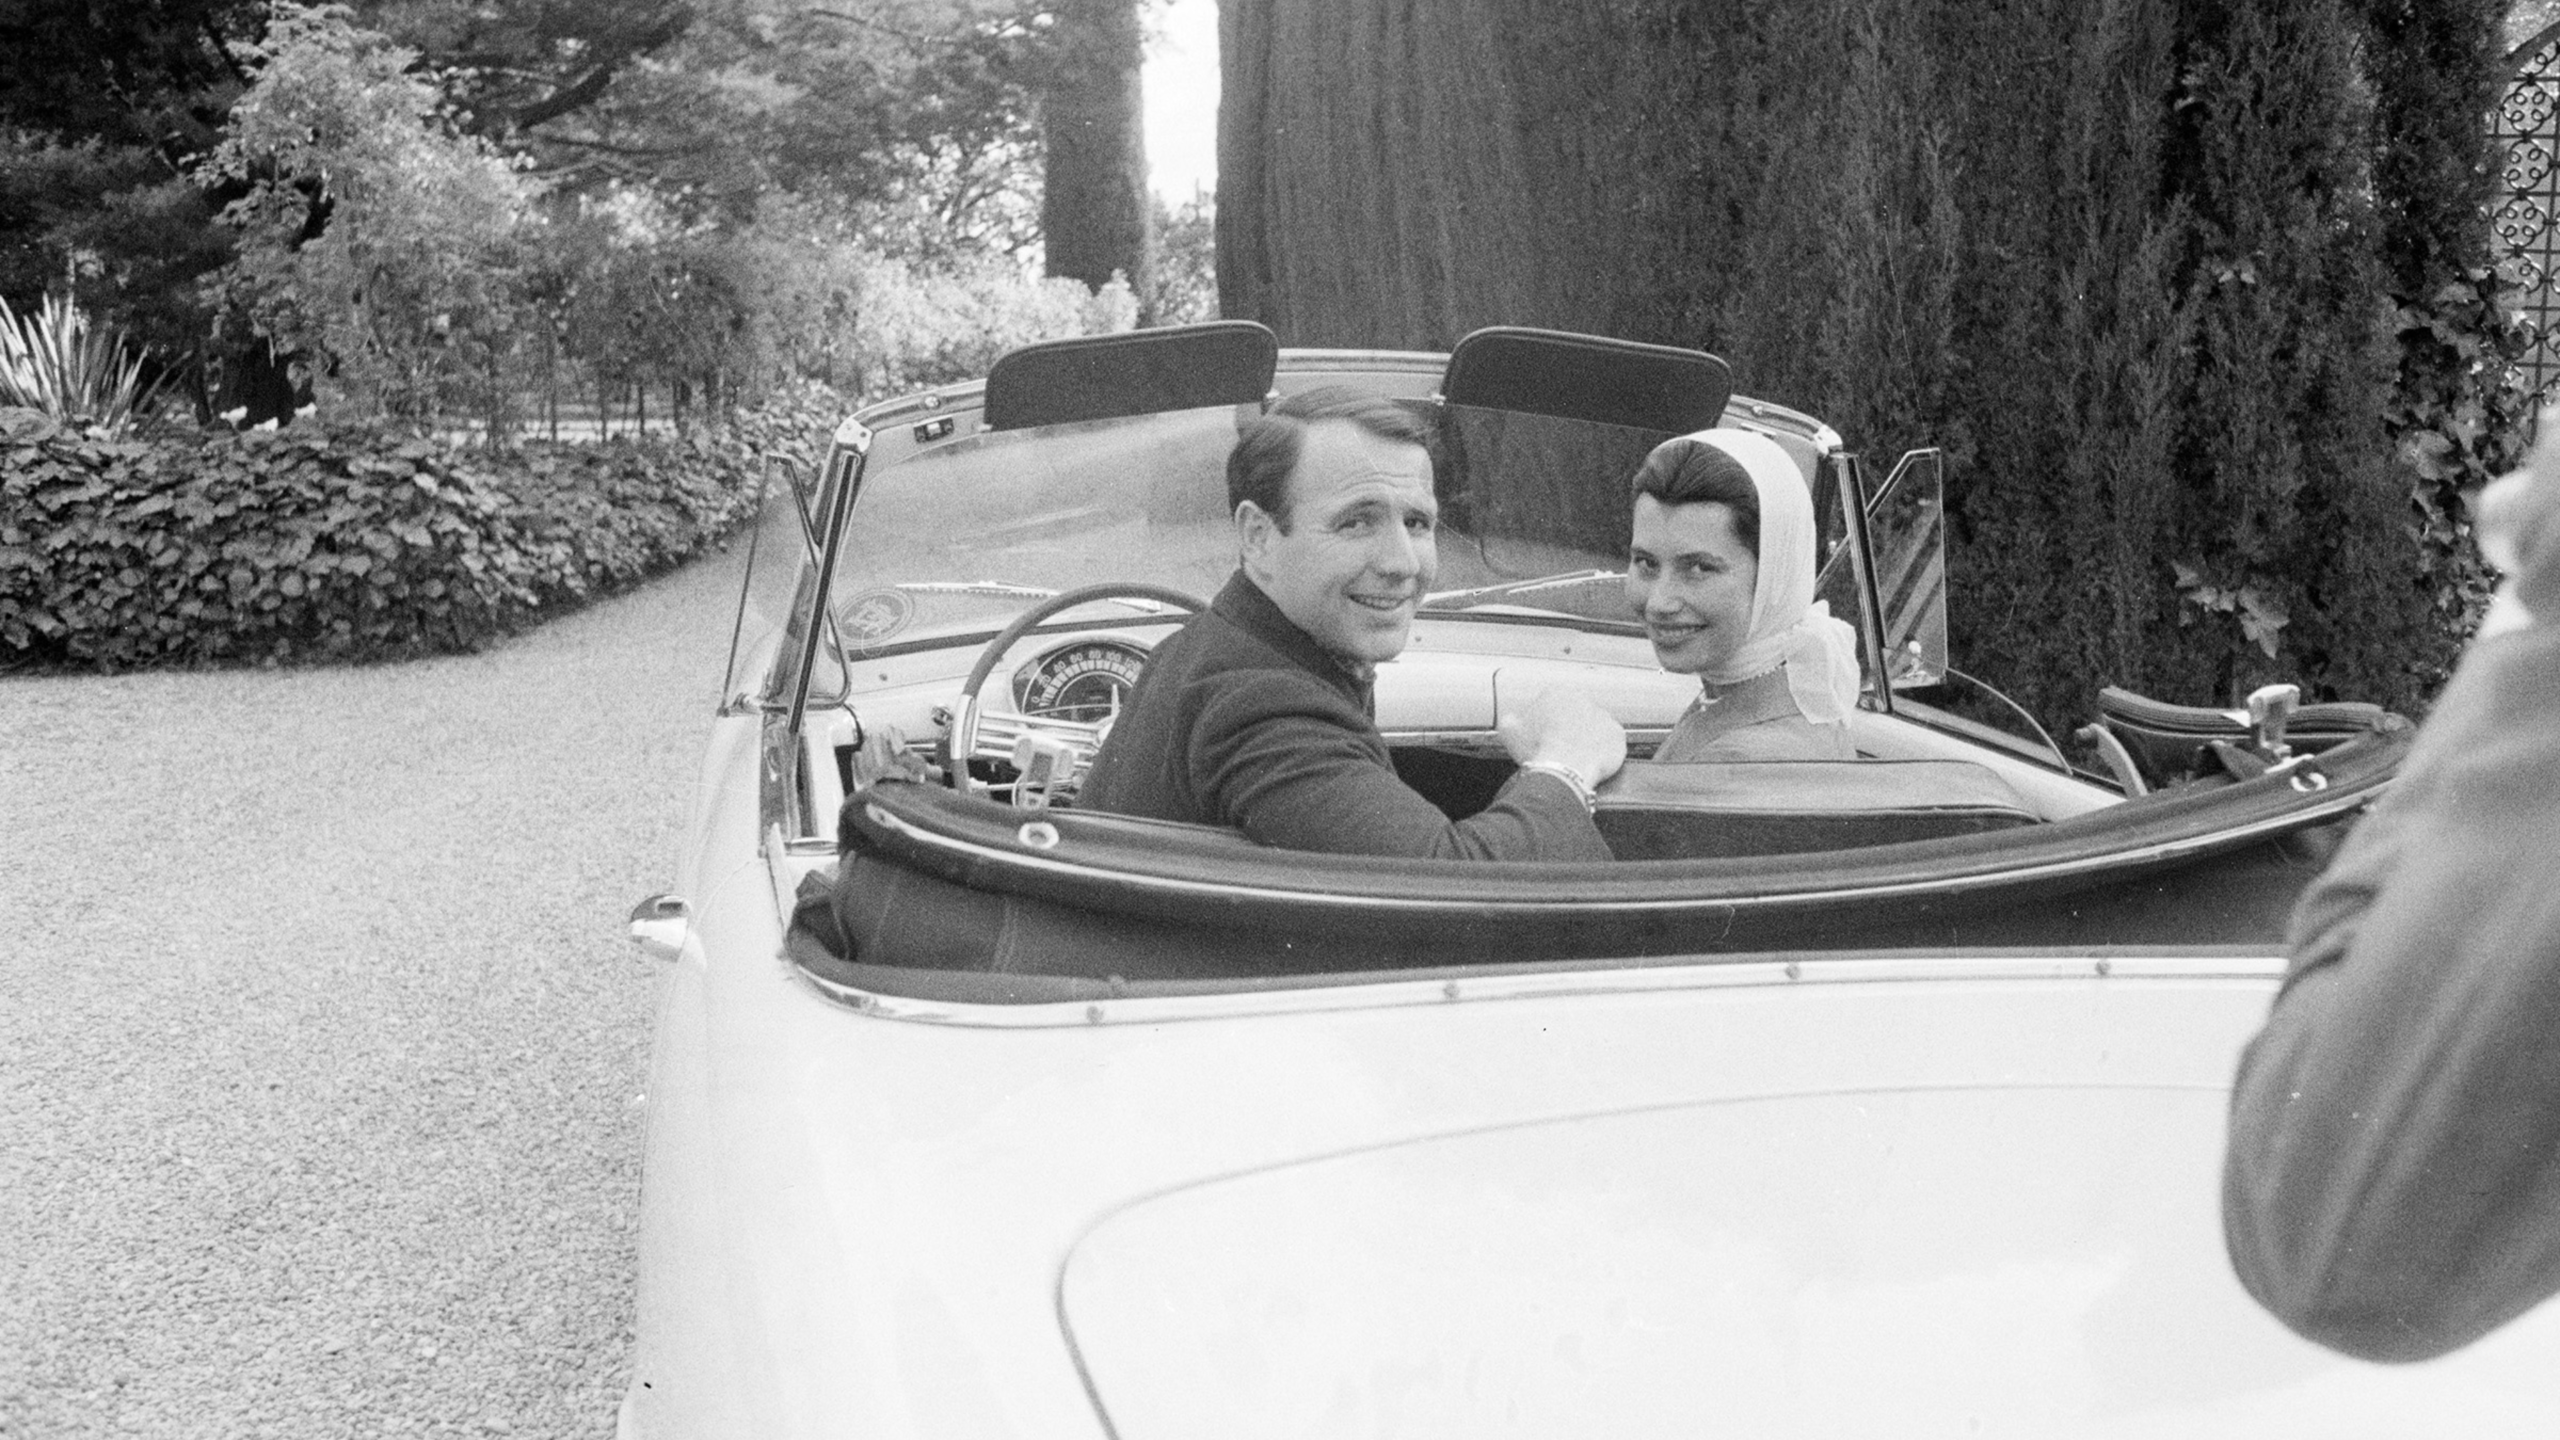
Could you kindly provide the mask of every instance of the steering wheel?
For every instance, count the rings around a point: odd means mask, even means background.
[[[1187,593],[1144,582],[1101,582],[1067,590],[1034,603],[985,644],[969,672],[951,716],[938,758],[950,788],[972,794],[966,761],[972,758],[1013,761],[1016,740],[1035,733],[1063,740],[1076,748],[1080,765],[1098,749],[1109,721],[1097,723],[1001,711],[981,712],[978,696],[999,659],[1038,624],[1064,611],[1105,599],[1147,599],[1197,614],[1207,608],[1207,603]]]

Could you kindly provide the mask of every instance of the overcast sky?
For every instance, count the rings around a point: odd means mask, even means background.
[[[1153,188],[1171,206],[1190,200],[1196,190],[1214,191],[1216,110],[1219,86],[1216,0],[1170,0],[1156,15],[1144,69],[1146,145]]]

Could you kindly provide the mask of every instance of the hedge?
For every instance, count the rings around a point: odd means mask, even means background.
[[[622,587],[701,553],[749,518],[768,453],[798,453],[825,433],[804,414],[748,416],[715,432],[593,445],[531,444],[497,453],[378,428],[297,424],[279,431],[114,438],[64,427],[30,410],[0,410],[0,663],[118,668],[162,664],[390,659],[472,651],[548,613]]]

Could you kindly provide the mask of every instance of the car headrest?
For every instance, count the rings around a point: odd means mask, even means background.
[[[1632,429],[1681,434],[1717,425],[1731,394],[1730,370],[1725,361],[1701,351],[1518,327],[1492,327],[1471,332],[1452,350],[1442,384],[1442,399],[1449,405],[1518,412],[1609,424]]]
[[[990,369],[984,386],[983,417],[989,430],[1007,430],[1228,405],[1259,405],[1270,392],[1277,365],[1277,342],[1272,332],[1257,323],[1238,320],[1080,337],[1026,346],[1001,356]]]

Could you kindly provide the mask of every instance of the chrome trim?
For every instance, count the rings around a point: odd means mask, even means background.
[[[1359,371],[1429,374],[1445,373],[1448,355],[1442,351],[1398,350],[1370,350],[1351,348],[1281,347],[1275,373],[1296,374]]]
[[[679,895],[662,892],[648,896],[635,905],[629,916],[629,938],[642,952],[654,959],[673,960],[680,956],[687,938],[693,913],[691,904]]]
[[[1904,984],[1946,981],[2029,980],[2071,981],[2178,980],[2277,981],[2286,967],[2281,956],[2152,954],[2036,954],[1962,957],[1854,956],[1807,960],[1727,961],[1561,973],[1421,979],[1222,993],[1070,1000],[1016,1004],[927,1000],[862,990],[791,967],[819,996],[873,1018],[984,1029],[1072,1028],[1428,1006],[1475,1002],[1842,984]]]
[[[2082,859],[1991,871],[1971,871],[1938,879],[1703,900],[1696,897],[1516,904],[1490,901],[1466,902],[1476,916],[1568,912],[1577,915],[1646,915],[1712,904],[1738,913],[1777,906],[1817,906],[1981,888],[1986,881],[2013,883],[2072,877],[2131,865],[2170,861],[2296,829],[2360,808],[2374,797],[2362,789],[2296,807],[2252,824],[2130,850],[2111,850]],[[1189,898],[1246,896],[1261,900],[1362,910],[1424,911],[1450,908],[1458,902],[1438,899],[1370,896],[1198,881],[1139,874],[1092,864],[1030,855],[942,835],[915,825],[873,804],[866,808],[871,821],[927,848],[1071,877],[1106,876],[1120,885]]]
[[[1859,597],[1861,648],[1867,656],[1875,711],[1889,716],[1895,713],[1890,657],[1886,649],[1883,598],[1875,566],[1871,525],[1873,507],[1883,492],[1869,493],[1862,456],[1843,449],[1826,449],[1823,457],[1836,468],[1847,517],[1843,537]]]
[[[946,733],[951,785],[965,794],[984,794],[987,788],[970,779],[967,769],[967,761],[978,756],[978,709],[975,697],[965,691],[950,703]]]
[[[1018,741],[1026,736],[1039,735],[1068,742],[1079,752],[1075,774],[1081,776],[1100,744],[1099,728],[1091,723],[1006,711],[976,710],[972,723],[975,743],[968,753],[974,758],[1012,761]]]

